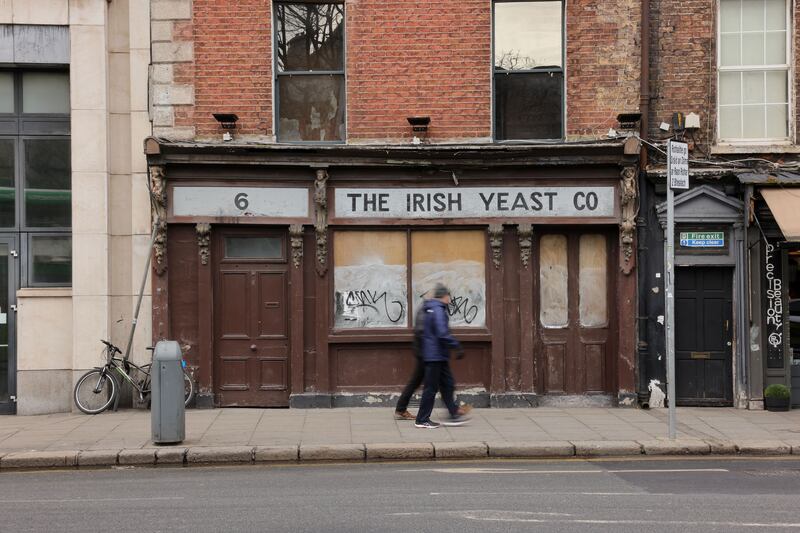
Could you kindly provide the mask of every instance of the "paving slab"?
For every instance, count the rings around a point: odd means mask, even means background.
[[[118,456],[121,450],[83,450],[78,453],[78,467],[93,466],[112,466],[116,465]]]
[[[0,469],[25,468],[43,468],[72,467],[77,465],[77,459],[78,451],[46,451],[16,452],[5,455],[0,460]]]
[[[434,459],[434,443],[370,443],[366,445],[366,460],[373,460]]]
[[[334,444],[330,445],[314,444],[301,444],[299,448],[299,457],[301,461],[363,461],[366,457],[366,453],[364,444]]]
[[[640,455],[642,452],[642,447],[638,442],[630,440],[613,441],[591,440],[585,441],[577,440],[572,442],[575,447],[575,455],[579,457],[608,456],[621,456]]]
[[[120,452],[118,456],[118,461],[119,465],[155,465],[156,461],[155,454],[157,450],[150,448],[145,449],[125,449]]]
[[[298,461],[299,457],[299,445],[286,446],[256,446],[254,452],[254,458],[255,462],[275,462]]]
[[[638,441],[646,455],[696,455],[709,454],[711,450],[710,445],[702,440],[692,439],[660,440],[655,439],[653,440],[644,440]]]
[[[187,452],[186,459],[188,463],[247,463],[252,462],[253,450],[253,446],[220,446],[218,447],[191,447]]]
[[[575,455],[575,448],[573,444],[567,441],[546,441],[542,442],[488,442],[487,444],[489,457],[506,458],[532,458],[555,457],[566,457]]]
[[[791,453],[791,447],[785,443],[775,440],[767,440],[763,441],[735,441],[736,448],[740,454],[749,455],[765,456],[770,455],[787,455]]]
[[[488,455],[488,445],[483,442],[433,442],[435,459],[451,459],[486,458]]]

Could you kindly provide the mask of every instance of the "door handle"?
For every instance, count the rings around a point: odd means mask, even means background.
[[[253,343],[250,347],[251,351],[255,351],[257,350],[257,346],[254,344]]]

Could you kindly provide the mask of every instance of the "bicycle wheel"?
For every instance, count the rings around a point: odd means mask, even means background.
[[[192,399],[194,394],[193,381],[191,377],[188,373],[184,372],[184,386],[185,402],[185,406],[188,406]]]
[[[113,375],[104,370],[99,369],[95,369],[88,372],[81,377],[76,384],[73,395],[76,406],[83,412],[87,414],[98,414],[109,408],[119,390],[117,382]]]

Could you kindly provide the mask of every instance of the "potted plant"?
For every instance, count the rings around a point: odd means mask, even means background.
[[[769,411],[788,411],[790,407],[790,392],[788,388],[781,384],[772,384],[767,387],[764,392],[765,408]]]

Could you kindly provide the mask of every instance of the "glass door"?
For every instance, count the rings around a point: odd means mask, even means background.
[[[0,236],[0,414],[13,414],[16,410],[16,354],[15,350],[16,330],[16,305],[17,271],[15,258],[17,255],[16,238],[12,236]]]

